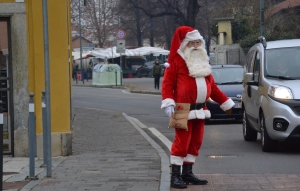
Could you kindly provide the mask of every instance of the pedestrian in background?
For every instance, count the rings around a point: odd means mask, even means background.
[[[76,67],[73,67],[72,75],[73,79],[73,81],[77,81],[77,71]]]
[[[170,52],[168,59],[169,66],[165,71],[164,79],[162,83],[162,102],[161,107],[170,119],[169,127],[175,128],[175,138],[172,144],[170,160],[171,166],[171,176],[170,185],[174,188],[187,188],[187,184],[201,185],[209,183],[204,179],[200,179],[193,174],[192,167],[198,155],[203,140],[205,119],[210,117],[211,115],[205,104],[206,101],[209,97],[219,104],[222,109],[228,114],[230,114],[235,103],[223,93],[218,88],[211,73],[211,68],[205,47],[203,38],[197,30],[187,26],[180,26],[175,32],[172,41]],[[175,120],[175,124],[170,122]]]
[[[155,89],[159,89],[160,81],[160,79],[162,71],[162,66],[160,64],[158,59],[156,60],[155,61],[154,65],[152,69],[152,74],[154,78],[154,85]]]

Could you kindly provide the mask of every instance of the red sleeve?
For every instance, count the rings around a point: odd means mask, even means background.
[[[211,75],[210,74],[209,79],[211,87],[211,93],[210,95],[211,99],[218,103],[220,105],[221,105],[229,99],[218,87],[215,83],[214,80],[213,76]]]
[[[175,59],[174,58],[172,63],[170,63],[170,67],[169,67],[165,69],[164,78],[162,84],[162,100],[164,100],[168,98],[174,100],[174,91],[177,81],[177,72]]]

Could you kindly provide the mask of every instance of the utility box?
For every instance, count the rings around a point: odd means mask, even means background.
[[[117,64],[98,64],[94,66],[93,71],[92,85],[101,86],[106,86],[121,85],[122,78],[121,73],[122,71],[119,65]]]

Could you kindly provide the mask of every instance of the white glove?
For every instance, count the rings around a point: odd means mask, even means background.
[[[165,112],[168,117],[171,117],[174,112],[174,106],[169,106],[165,108]]]

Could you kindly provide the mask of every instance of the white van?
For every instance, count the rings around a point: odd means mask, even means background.
[[[261,133],[262,151],[267,152],[276,150],[278,141],[295,140],[300,140],[300,39],[286,40],[282,40],[266,42],[265,37],[259,37],[258,42],[248,52],[246,63],[246,72],[244,76],[242,96],[243,124],[243,136],[246,141],[257,141],[257,133]]]

